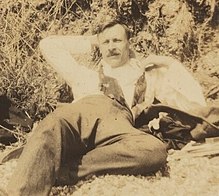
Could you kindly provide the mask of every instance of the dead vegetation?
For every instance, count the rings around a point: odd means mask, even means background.
[[[206,1],[174,0],[166,2],[155,0],[157,1],[125,0],[107,0],[109,1],[89,0],[75,1],[67,0],[49,0],[33,1],[19,0],[15,2],[11,0],[0,1],[0,24],[1,31],[0,60],[1,66],[0,90],[1,94],[5,93],[14,101],[16,105],[28,112],[32,118],[42,118],[45,114],[53,110],[60,96],[60,88],[63,83],[43,59],[38,49],[38,43],[42,38],[52,34],[88,34],[95,33],[98,24],[113,17],[119,18],[128,24],[133,33],[132,44],[133,48],[138,52],[145,55],[152,53],[174,56],[182,61],[193,71],[200,70],[211,70],[210,75],[218,78],[218,64],[216,59],[211,62],[205,62],[210,60],[212,55],[218,55],[218,40],[219,6],[217,1],[205,0]]]

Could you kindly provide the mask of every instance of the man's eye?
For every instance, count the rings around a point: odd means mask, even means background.
[[[104,44],[108,44],[110,42],[107,40],[102,43]]]
[[[117,43],[120,42],[122,41],[120,39],[117,39],[113,41]]]

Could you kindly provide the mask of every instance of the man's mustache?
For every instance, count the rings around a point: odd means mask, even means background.
[[[120,53],[116,51],[109,51],[107,55],[107,57],[116,56],[116,55],[120,55]]]

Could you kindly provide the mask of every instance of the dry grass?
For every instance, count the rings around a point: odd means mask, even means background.
[[[151,53],[170,55],[182,60],[195,70],[197,66],[196,60],[217,46],[210,46],[209,43],[214,43],[215,31],[215,26],[218,22],[212,23],[213,16],[216,11],[216,2],[212,1],[205,1],[202,6],[206,14],[194,12],[194,2],[186,1],[182,3],[178,0],[164,3],[158,0],[151,3],[143,1],[121,1],[111,0],[109,4],[105,1],[94,0],[91,4],[87,1],[49,0],[33,1],[19,0],[15,2],[11,0],[0,1],[0,26],[1,32],[0,36],[1,40],[0,47],[0,71],[1,75],[0,82],[0,94],[6,92],[9,97],[14,101],[16,105],[25,110],[34,118],[37,116],[41,118],[55,107],[59,95],[58,91],[63,82],[43,59],[38,48],[39,41],[48,35],[55,34],[89,34],[94,33],[99,23],[116,16],[121,18],[125,21],[130,20],[128,24],[133,31],[134,36],[132,40],[132,45],[135,50],[145,55]],[[202,17],[202,22],[196,19],[200,14]],[[199,0],[195,1],[199,6]]]
[[[43,33],[43,32],[36,19],[34,23],[30,19],[34,20],[34,15],[37,11],[34,5],[20,1],[15,2],[9,0],[0,3],[0,8],[2,8],[1,17],[1,28],[2,32],[1,37],[1,71],[0,85],[1,91],[7,91],[7,95],[21,108],[27,111],[32,117],[38,113],[37,109],[44,106],[47,102],[50,106],[55,104],[53,98],[56,90],[59,84],[56,76],[50,68],[43,61],[38,50],[38,43]]]

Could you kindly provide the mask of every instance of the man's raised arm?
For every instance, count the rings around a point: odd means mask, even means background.
[[[173,106],[188,112],[200,107],[205,107],[206,105],[205,99],[200,85],[179,61],[171,57],[161,56],[152,55],[148,57],[143,61],[143,65],[158,65],[151,68],[149,67],[148,71],[146,72],[148,80],[152,81],[150,85],[153,90],[155,97],[163,103]]]
[[[97,45],[97,36],[96,35],[92,36],[50,36],[41,40],[39,46],[42,53],[46,60],[56,71],[71,87],[74,83],[80,81],[81,79],[81,74],[88,71],[86,67],[82,66],[79,65],[77,61],[73,58],[72,54],[83,54],[90,53],[93,47]]]

